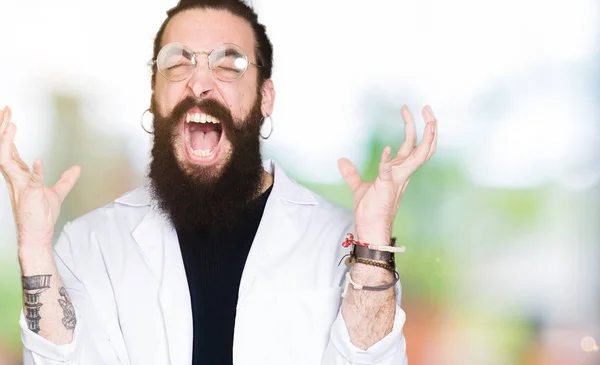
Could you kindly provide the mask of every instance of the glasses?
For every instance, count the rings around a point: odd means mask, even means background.
[[[197,55],[204,54],[208,56],[208,67],[219,80],[226,82],[231,82],[239,80],[245,73],[250,64],[260,68],[260,66],[249,61],[247,56],[240,47],[232,43],[228,43],[218,46],[209,53],[205,52],[195,52],[182,43],[177,42],[165,45],[160,51],[156,60],[150,61],[149,65],[152,66],[156,65],[159,73],[168,80],[173,82],[182,81],[189,77],[193,70],[198,64]]]

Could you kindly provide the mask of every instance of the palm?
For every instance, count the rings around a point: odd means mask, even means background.
[[[31,235],[33,234],[38,235],[53,230],[54,225],[60,213],[61,201],[54,188],[43,186],[41,187],[30,184],[23,191],[18,202],[19,205],[15,213],[18,229],[22,234]]]
[[[391,233],[392,223],[401,199],[412,174],[435,153],[437,140],[435,117],[429,108],[424,108],[423,114],[426,124],[424,137],[419,145],[415,148],[416,134],[414,120],[407,108],[403,106],[402,113],[405,123],[405,139],[393,160],[390,147],[386,147],[382,153],[378,177],[373,181],[363,181],[354,165],[348,159],[341,159],[339,163],[340,171],[352,191],[355,215],[356,231],[359,239],[364,238],[387,242]]]
[[[10,109],[6,108],[4,111],[0,111],[0,169],[7,183],[18,232],[20,238],[47,243],[54,231],[54,225],[60,213],[61,203],[72,188],[79,177],[80,171],[79,166],[73,166],[65,172],[54,186],[48,187],[43,184],[43,167],[40,160],[34,161],[32,172],[20,157],[13,141],[16,131],[16,126],[10,122],[11,116]]]

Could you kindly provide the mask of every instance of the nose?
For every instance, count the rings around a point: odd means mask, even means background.
[[[188,84],[188,87],[191,91],[194,96],[198,99],[205,98],[209,97],[213,89],[213,78],[212,71],[209,69],[208,64],[200,62],[192,71]]]

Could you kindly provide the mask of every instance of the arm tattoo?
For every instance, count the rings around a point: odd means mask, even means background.
[[[50,287],[50,279],[52,275],[36,275],[32,276],[22,277],[22,284],[25,296],[25,302],[26,314],[25,316],[28,327],[32,332],[38,333],[40,329],[39,326],[39,321],[41,318],[39,314],[39,310],[43,304],[39,302],[39,300],[41,293]]]
[[[65,299],[58,299],[59,302],[62,308],[64,313],[64,318],[63,316],[62,322],[65,328],[69,330],[73,330],[76,325],[76,317],[74,308],[66,290],[64,286],[60,288],[59,293]]]

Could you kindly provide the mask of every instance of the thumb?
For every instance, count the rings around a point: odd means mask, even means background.
[[[82,169],[78,166],[73,166],[66,170],[62,175],[58,182],[54,186],[53,188],[58,195],[62,202],[71,190],[77,181],[79,177]]]
[[[341,173],[344,179],[348,185],[351,191],[353,192],[361,185],[362,181],[357,169],[353,163],[349,160],[345,158],[338,159],[338,166]]]

